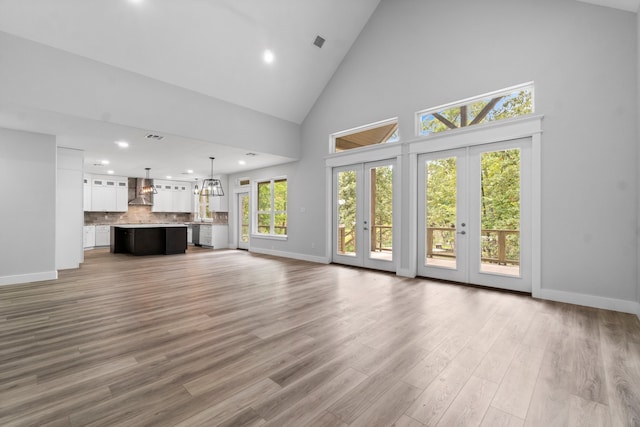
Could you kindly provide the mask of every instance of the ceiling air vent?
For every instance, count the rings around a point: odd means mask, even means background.
[[[322,47],[325,42],[325,39],[322,37],[318,35],[315,39],[313,43],[313,44],[319,48],[323,48]]]
[[[159,141],[165,138],[164,137],[164,136],[159,135],[155,134],[147,134],[145,137],[145,138],[150,140]]]

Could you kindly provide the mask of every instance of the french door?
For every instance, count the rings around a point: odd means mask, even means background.
[[[418,208],[419,228],[418,251],[418,274],[422,276],[527,292],[531,292],[531,138],[520,139],[419,155],[418,180]]]
[[[386,160],[333,168],[333,220],[332,261],[338,263],[390,271],[395,271],[394,246],[393,206],[394,168],[395,160]]]
[[[237,208],[236,212],[238,213],[237,221],[238,227],[238,241],[237,248],[242,249],[249,250],[250,222],[249,199],[249,192],[244,192],[242,193],[238,193]]]

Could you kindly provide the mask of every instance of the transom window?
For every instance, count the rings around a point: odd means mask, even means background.
[[[287,181],[286,177],[280,177],[267,180],[260,180],[256,182],[257,204],[254,217],[256,234],[262,236],[273,236],[286,237],[287,233]]]
[[[368,146],[399,141],[398,122],[397,118],[387,120],[336,133],[331,136],[333,152],[339,152]]]
[[[533,97],[534,87],[532,82],[522,85],[516,86],[477,97],[418,112],[417,114],[418,134],[423,136],[459,128],[526,115],[534,112],[534,102]]]

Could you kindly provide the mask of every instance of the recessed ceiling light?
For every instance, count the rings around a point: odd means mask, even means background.
[[[110,174],[114,174],[114,171],[112,170],[108,170],[107,173]]]
[[[269,64],[274,62],[275,57],[274,54],[271,50],[268,49],[264,51],[263,56],[264,61]]]
[[[115,144],[122,148],[126,148],[129,147],[129,143],[128,142],[123,140],[118,140],[120,141],[115,141]]]
[[[101,160],[101,164],[104,165],[108,165],[110,163],[109,160]]]
[[[135,4],[139,4],[143,2],[143,0],[129,0],[130,2]]]
[[[167,174],[166,179],[172,179],[172,176],[168,175]]]
[[[238,163],[240,165],[246,165],[246,161],[242,160],[239,160]]]
[[[191,169],[188,169],[186,172],[189,174],[193,174],[195,172]]]

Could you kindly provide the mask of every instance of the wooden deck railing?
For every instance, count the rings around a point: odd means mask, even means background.
[[[440,257],[447,257],[451,258],[455,257],[455,237],[456,229],[448,227],[427,227],[426,245],[427,257],[431,259],[434,255]],[[482,256],[482,261],[494,263],[501,265],[511,264],[516,265],[520,264],[518,259],[508,257],[507,235],[519,235],[519,230],[483,229],[481,234],[490,239],[492,234],[497,234],[497,256]],[[438,244],[434,244],[434,231],[440,232],[447,236],[437,240],[448,243],[446,248],[437,248]]]
[[[445,227],[428,227],[426,235],[426,249],[428,258],[438,257],[453,258],[456,256],[455,247],[455,228]],[[497,235],[496,241],[497,245],[496,256],[488,256],[484,254],[488,251],[483,250],[482,261],[504,265],[510,264],[514,265],[518,265],[520,260],[509,256],[507,235],[519,235],[519,230],[483,229],[481,234],[491,240],[491,234]],[[379,252],[392,250],[391,241],[392,226],[382,225],[375,225],[371,227],[371,250]],[[354,228],[347,232],[345,225],[340,225],[338,235],[338,253],[345,253],[347,248],[354,243]],[[434,240],[434,232],[439,232],[444,235]]]

